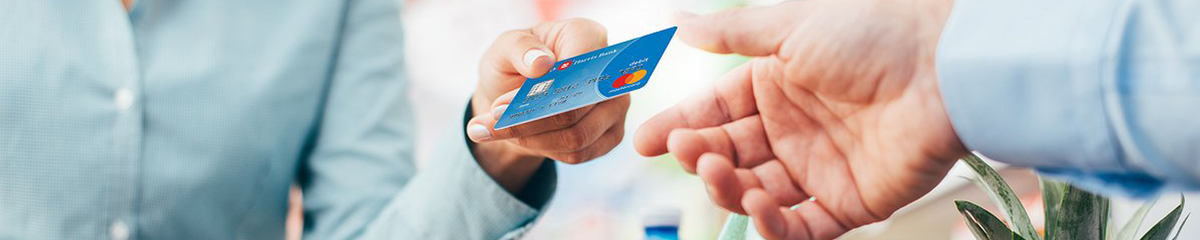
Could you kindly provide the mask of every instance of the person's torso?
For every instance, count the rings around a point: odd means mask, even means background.
[[[221,1],[139,0],[128,13],[117,0],[104,1],[0,1],[0,239],[104,239],[125,236],[135,239],[259,239],[282,238],[288,189],[318,124],[344,7],[342,1]]]

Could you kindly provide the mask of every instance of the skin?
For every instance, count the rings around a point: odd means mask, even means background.
[[[540,24],[530,29],[512,30],[501,35],[488,50],[480,66],[480,80],[478,89],[471,100],[475,116],[468,122],[466,129],[471,140],[477,143],[473,152],[482,168],[507,190],[513,193],[519,193],[545,157],[569,164],[582,163],[605,154],[614,148],[623,138],[625,117],[631,98],[627,95],[543,119],[500,130],[494,130],[494,125],[526,78],[535,78],[544,75],[560,57],[571,57],[608,46],[606,29],[594,21],[582,19],[570,19]],[[477,130],[486,130],[486,137],[472,132],[473,128]]]
[[[811,0],[789,2],[769,7],[737,9],[704,16],[685,14],[677,16],[680,38],[691,45],[716,53],[735,53],[754,57],[751,61],[727,73],[708,91],[702,92],[651,118],[635,133],[635,147],[642,155],[653,156],[671,152],[687,170],[696,173],[705,181],[712,200],[730,211],[751,215],[760,233],[770,239],[832,239],[854,228],[885,219],[899,209],[926,194],[943,179],[955,161],[968,153],[951,127],[938,89],[934,61],[935,49],[952,2],[940,0],[881,1],[873,0]]]

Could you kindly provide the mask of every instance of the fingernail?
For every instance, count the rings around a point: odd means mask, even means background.
[[[484,126],[480,124],[473,124],[467,127],[467,136],[473,140],[479,141],[484,140],[491,138],[491,132]]]
[[[536,60],[541,57],[546,56],[544,57],[549,57],[549,54],[545,52],[540,49],[531,49],[524,54],[524,65],[532,67]]]
[[[492,112],[492,113],[495,118],[499,119],[501,115],[505,112],[506,108],[510,105],[507,104],[506,104],[495,107]]]

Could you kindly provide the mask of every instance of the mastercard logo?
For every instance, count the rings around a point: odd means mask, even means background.
[[[633,73],[625,74],[621,76],[615,81],[611,84],[613,88],[618,88],[625,85],[630,84],[636,83],[644,78],[646,74],[646,70],[642,69],[637,71]]]

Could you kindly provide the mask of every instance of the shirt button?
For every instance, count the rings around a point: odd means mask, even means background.
[[[126,110],[130,108],[133,104],[134,98],[132,91],[127,88],[121,88],[116,91],[114,96],[114,100],[116,105],[119,110]]]
[[[124,222],[119,220],[111,224],[109,231],[109,235],[112,240],[126,240],[129,238],[130,232],[129,226]]]

